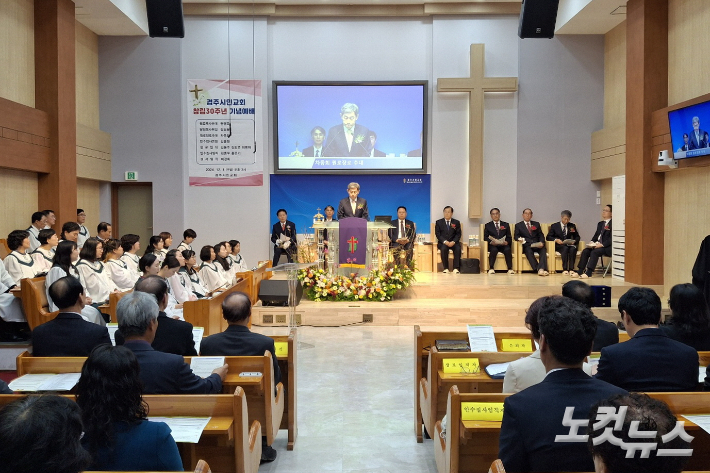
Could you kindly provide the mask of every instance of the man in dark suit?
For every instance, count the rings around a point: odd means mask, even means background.
[[[328,132],[324,150],[324,156],[329,157],[365,157],[370,156],[370,148],[368,138],[369,130],[365,127],[355,123],[359,117],[359,107],[355,104],[347,103],[342,106],[340,115],[342,123],[331,128]]]
[[[311,134],[313,142],[313,145],[303,149],[302,153],[304,157],[313,157],[318,158],[323,157],[323,143],[325,136],[325,128],[317,126],[312,129]]]
[[[570,271],[570,276],[577,277],[587,278],[591,277],[600,257],[604,256],[611,257],[612,247],[612,205],[606,205],[602,211],[602,216],[603,220],[598,223],[596,231],[590,243],[582,252],[578,266],[577,272]]]
[[[580,239],[579,233],[577,232],[576,225],[570,221],[572,214],[568,209],[561,212],[561,220],[552,224],[549,229],[546,240],[555,242],[555,251],[560,253],[562,259],[563,269],[563,275],[569,275],[569,272],[574,270],[574,266],[576,259],[577,249]],[[573,240],[573,243],[567,244],[563,243],[568,240]]]
[[[272,264],[274,267],[277,265],[282,254],[285,254],[289,263],[293,261],[292,255],[297,253],[296,227],[294,223],[287,220],[287,213],[285,209],[279,209],[277,212],[278,222],[273,225],[272,230],[271,240],[274,245],[274,254]],[[283,242],[280,238],[282,234],[289,238]]]
[[[500,220],[500,209],[494,208],[489,212],[492,220],[484,225],[484,239],[488,242],[489,264],[489,274],[495,274],[494,266],[498,252],[502,252],[504,255],[509,274],[514,274],[512,262],[512,253],[511,248],[512,242],[512,238],[509,224]],[[500,244],[492,240],[502,240],[504,241]]]
[[[576,430],[563,422],[568,409],[572,408],[571,419],[588,419],[591,407],[600,401],[616,394],[628,394],[622,389],[589,376],[581,369],[585,358],[590,354],[596,329],[596,323],[590,310],[567,298],[554,296],[545,302],[538,315],[539,330],[541,335],[539,343],[540,358],[545,367],[547,374],[543,381],[505,399],[499,442],[499,456],[507,472],[594,471],[594,465],[586,442],[557,436],[567,436]],[[578,434],[583,435],[585,429],[581,428]]]
[[[442,265],[444,269],[443,273],[449,273],[448,262],[449,251],[453,251],[453,273],[459,273],[460,267],[461,245],[460,241],[462,232],[460,222],[452,217],[454,211],[451,206],[446,206],[443,210],[444,218],[437,220],[435,226],[435,235],[437,239],[437,246],[440,251]]]
[[[704,148],[707,144],[704,137],[705,133],[700,127],[700,120],[698,116],[694,116],[692,120],[693,130],[689,134],[689,145],[688,147],[690,150]]]
[[[159,307],[158,324],[154,340],[150,346],[157,351],[184,356],[198,356],[194,345],[193,330],[193,325],[185,321],[171,318],[164,312],[168,304],[169,297],[167,284],[164,279],[158,276],[149,276],[138,281],[134,290],[151,294],[155,297]],[[120,329],[115,332],[116,345],[122,345],[125,341]]]
[[[386,153],[376,148],[377,135],[374,131],[370,131],[368,137],[368,138],[370,142],[370,157],[385,157]]]
[[[392,222],[395,227],[388,229],[388,235],[390,242],[390,248],[393,253],[396,263],[399,264],[413,260],[413,249],[416,238],[416,227],[414,222],[407,219],[407,209],[403,206],[399,206],[397,210],[397,220]]]
[[[523,212],[523,221],[519,222],[515,225],[515,229],[514,238],[522,243],[522,250],[526,257],[533,271],[537,271],[539,276],[545,276],[549,275],[547,268],[547,254],[545,246],[545,236],[541,229],[540,223],[532,220],[533,213],[531,209],[527,208]],[[539,256],[539,263],[535,257],[536,251]]]
[[[363,218],[369,221],[369,213],[366,199],[358,197],[360,190],[360,185],[356,182],[352,182],[348,184],[347,190],[349,197],[342,199],[339,203],[337,215],[338,220],[351,217]]]
[[[594,306],[594,294],[592,288],[583,281],[573,280],[565,283],[562,288],[562,295],[578,302],[590,309]],[[597,331],[594,339],[593,352],[600,352],[604,347],[619,343],[619,331],[616,325],[610,322],[601,319],[595,316],[597,324]]]
[[[650,288],[632,287],[619,300],[618,307],[626,330],[631,338],[626,342],[606,347],[601,352],[596,378],[631,391],[650,392],[695,391],[698,387],[699,360],[697,351],[691,347],[668,337],[664,332],[658,329],[661,317],[661,302],[659,296]]]
[[[228,371],[228,365],[224,365],[214,370],[211,375],[204,379],[194,374],[189,365],[185,363],[182,356],[156,351],[150,346],[154,340],[158,324],[157,320],[159,308],[154,296],[140,291],[135,291],[126,295],[118,302],[117,309],[118,325],[125,339],[124,346],[130,349],[135,354],[140,366],[140,374],[144,394],[217,394],[221,392],[222,382]]]
[[[77,278],[68,276],[57,280],[49,288],[49,295],[60,310],[56,318],[37,327],[32,332],[33,356],[47,357],[52,356],[88,356],[97,345],[111,343],[107,328],[84,320],[80,314],[86,303],[83,287]]]

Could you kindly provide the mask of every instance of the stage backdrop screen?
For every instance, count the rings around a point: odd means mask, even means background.
[[[398,206],[402,205],[406,207],[408,212],[408,219],[415,222],[418,234],[430,234],[430,175],[309,175],[300,176],[272,174],[270,184],[270,207],[271,211],[269,233],[273,224],[277,221],[276,213],[279,208],[287,209],[288,219],[295,223],[298,234],[312,233],[313,218],[319,207],[321,214],[325,215],[324,209],[328,204],[333,206],[337,215],[338,205],[341,199],[347,198],[347,187],[350,182],[358,182],[362,188],[359,197],[367,199],[370,221],[374,221],[375,216],[390,216],[396,219]]]
[[[682,159],[710,155],[710,139],[708,135],[710,132],[710,102],[704,102],[676,110],[669,111],[668,115],[670,127],[672,145],[675,159]]]
[[[426,160],[427,100],[428,81],[386,82],[295,82],[273,81],[275,172],[280,173],[393,173],[424,173]]]

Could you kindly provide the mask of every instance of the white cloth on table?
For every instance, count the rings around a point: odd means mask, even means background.
[[[57,280],[67,276],[67,274],[60,266],[53,266],[50,270],[45,279],[45,285],[46,297],[48,302],[49,310],[53,312],[59,310],[53,301],[49,294],[49,287]],[[84,320],[103,326],[107,324],[106,323],[101,314],[97,309],[89,305],[86,305],[80,314]],[[84,287],[84,282],[81,276],[73,265],[70,269],[71,276],[78,278]]]
[[[6,322],[25,322],[26,320],[22,308],[21,299],[8,292],[11,287],[16,285],[12,277],[5,268],[5,267],[1,259],[0,262],[0,317]]]

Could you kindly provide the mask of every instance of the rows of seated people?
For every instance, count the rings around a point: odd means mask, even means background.
[[[107,328],[86,321],[79,315],[86,302],[83,287],[78,278],[70,276],[59,278],[50,285],[49,293],[60,311],[56,318],[35,328],[32,339],[34,356],[87,356],[77,388],[77,401],[85,434],[81,447],[71,448],[84,467],[88,465],[94,470],[169,471],[183,470],[177,448],[166,424],[147,422],[145,405],[141,400],[142,394],[217,394],[222,392],[222,383],[228,371],[228,365],[223,365],[204,378],[193,373],[183,356],[197,355],[192,334],[192,325],[184,321],[167,317],[164,312],[169,300],[167,280],[159,275],[147,275],[138,281],[133,292],[122,297],[117,306],[118,328],[115,347],[111,344]],[[200,353],[209,356],[236,356],[263,355],[267,350],[272,354],[275,385],[282,381],[273,339],[250,331],[251,301],[245,293],[235,292],[225,298],[222,305],[223,317],[229,322],[226,331],[202,339]],[[0,411],[4,422],[13,423],[28,410],[52,407],[43,405],[62,402],[37,399],[27,399]],[[277,452],[262,437],[262,461],[274,461]],[[20,449],[4,459],[19,455],[30,465],[36,465],[32,449]],[[7,385],[0,380],[0,394],[11,393]],[[19,469],[14,471],[51,471],[47,470]],[[32,442],[39,448],[42,443]]]
[[[191,228],[184,231],[182,241],[176,249],[170,249],[173,237],[167,231],[151,237],[146,249],[141,253],[140,236],[128,233],[119,239],[112,238],[111,224],[102,221],[97,227],[97,234],[93,238],[84,223],[87,214],[81,209],[77,209],[77,222],[65,222],[59,235],[50,226],[55,224],[54,212],[50,210],[33,213],[28,230],[16,230],[7,235],[7,246],[11,252],[0,265],[0,318],[6,323],[2,325],[3,338],[11,340],[27,339],[28,335],[20,300],[8,292],[14,287],[19,287],[20,279],[46,276],[46,289],[59,278],[69,275],[79,278],[85,290],[87,306],[80,313],[85,320],[104,325],[108,317],[100,313],[99,307],[108,301],[110,293],[130,291],[139,279],[151,275],[159,275],[167,281],[169,289],[169,303],[165,312],[172,317],[181,317],[181,307],[184,302],[208,296],[226,289],[236,282],[235,274],[249,269],[240,252],[240,242],[236,240],[225,241],[213,246],[204,246],[197,256],[190,245],[198,235]],[[55,312],[57,308],[47,290],[47,298],[50,310]],[[196,256],[201,258],[201,265],[197,265]]]

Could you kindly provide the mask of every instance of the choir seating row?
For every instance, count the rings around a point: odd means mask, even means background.
[[[460,392],[458,386],[450,386],[447,399],[445,424],[437,420],[433,433],[435,456],[438,473],[475,473],[485,471],[498,456],[499,440],[501,421],[462,420],[462,403],[473,402],[483,402],[502,403],[509,394],[487,393],[472,393]],[[692,392],[690,393],[648,393],[650,397],[661,400],[668,404],[672,412],[681,420],[680,416],[694,414],[710,414],[710,392]],[[685,471],[706,469],[710,462],[710,435],[697,425],[685,420],[685,431],[694,438],[691,444],[693,454]]]
[[[235,387],[240,386],[244,389],[250,404],[250,416],[260,422],[270,445],[280,429],[288,430],[287,450],[293,450],[297,436],[297,379],[296,366],[297,346],[296,331],[294,330],[287,336],[272,336],[276,344],[281,345],[277,350],[282,354],[277,355],[283,381],[276,387],[274,381],[273,366],[270,352],[265,352],[264,356],[240,357],[226,356],[225,361],[229,366],[229,371],[223,383],[223,393],[232,393]],[[17,376],[38,373],[76,373],[81,371],[85,357],[33,357],[26,351],[17,356]],[[242,377],[238,375],[244,372],[262,372],[262,377]],[[185,362],[189,364],[192,357],[185,357]]]
[[[229,394],[207,395],[146,395],[142,397],[149,406],[149,416],[162,417],[210,417],[210,421],[205,428],[197,444],[178,443],[184,469],[197,471],[198,459],[204,459],[215,471],[234,473],[256,473],[259,467],[262,447],[261,439],[262,433],[261,423],[253,418],[250,425],[249,401],[244,389],[238,386]],[[0,395],[0,407],[25,396],[18,394]],[[66,395],[73,399],[74,395]]]

